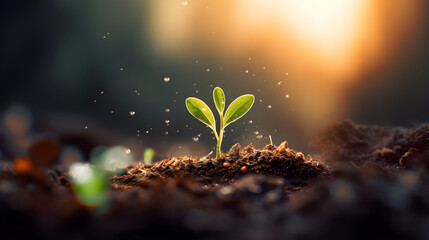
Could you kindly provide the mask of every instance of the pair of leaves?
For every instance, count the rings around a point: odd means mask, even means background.
[[[216,87],[213,92],[213,98],[217,109],[222,119],[223,116],[223,125],[221,130],[231,123],[237,120],[247,113],[253,105],[254,101],[254,96],[250,94],[243,95],[234,100],[227,109],[224,116],[223,114],[225,107],[225,96],[222,88]],[[198,98],[191,97],[186,99],[186,106],[189,112],[196,118],[211,128],[216,132],[216,125],[214,116],[211,110],[208,105]]]

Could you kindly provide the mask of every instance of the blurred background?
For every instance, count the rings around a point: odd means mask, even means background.
[[[211,132],[187,112],[184,102],[187,97],[194,96],[206,101],[213,110],[212,91],[215,86],[223,87],[229,104],[232,99],[247,93],[255,94],[256,100],[254,106],[248,114],[227,128],[222,151],[226,151],[236,142],[263,147],[271,137],[275,145],[286,139],[291,147],[299,151],[307,151],[309,139],[318,129],[335,120],[350,119],[358,123],[410,127],[429,120],[429,35],[428,4],[423,0],[262,0],[119,1],[115,0],[74,1],[60,0],[28,1],[4,1],[2,5],[1,38],[1,70],[0,103],[1,125],[0,157],[11,159],[19,155],[26,155],[29,146],[41,139],[49,138],[61,143],[61,161],[89,159],[89,151],[99,145],[122,145],[131,149],[137,160],[141,159],[142,149],[153,147],[158,158],[182,155],[198,157],[208,154],[216,144]]]

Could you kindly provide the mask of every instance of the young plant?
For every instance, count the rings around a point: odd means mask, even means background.
[[[216,126],[216,122],[213,114],[211,110],[206,103],[201,100],[197,98],[191,97],[187,98],[185,102],[188,110],[193,116],[205,124],[212,129],[215,135],[217,141],[216,150],[216,159],[219,159],[221,156],[221,145],[225,127],[234,122],[240,118],[248,112],[252,106],[254,102],[254,96],[250,94],[243,95],[234,100],[229,106],[224,115],[225,103],[225,97],[224,92],[220,87],[216,87],[213,92],[213,99],[218,112],[220,116],[220,123],[219,134],[217,133]]]

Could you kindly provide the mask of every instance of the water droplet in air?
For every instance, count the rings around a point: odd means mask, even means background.
[[[165,108],[165,112],[168,112],[166,113],[170,112],[170,110],[168,107],[166,110]]]
[[[131,111],[129,112],[130,116],[133,116],[137,113],[135,111]]]
[[[169,82],[170,81],[170,77],[165,77],[163,78],[164,82]]]
[[[266,106],[270,109],[273,107],[270,105]]]

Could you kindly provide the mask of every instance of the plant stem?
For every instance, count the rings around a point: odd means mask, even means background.
[[[217,138],[216,153],[216,159],[222,158],[221,157],[221,145],[223,138],[224,129],[224,125],[223,114],[220,114],[220,126],[219,137]]]

